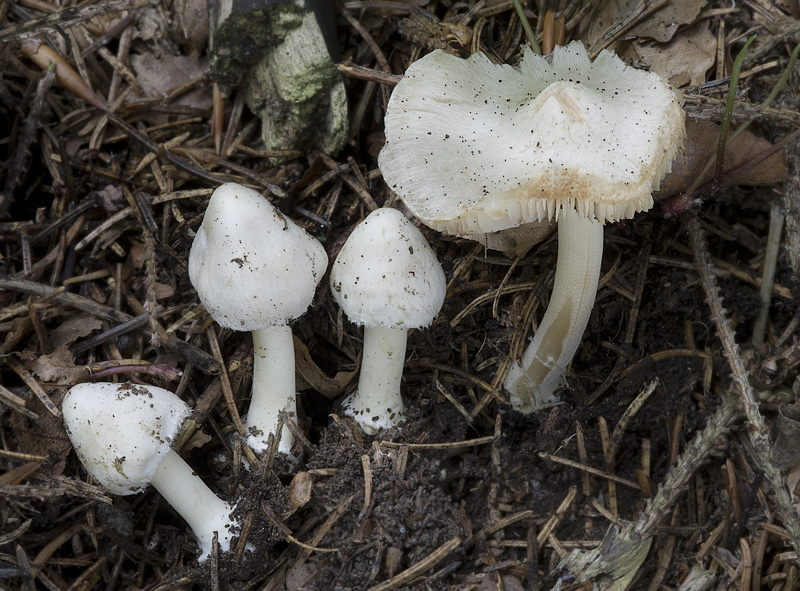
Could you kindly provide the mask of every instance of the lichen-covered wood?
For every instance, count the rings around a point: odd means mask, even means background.
[[[327,153],[335,153],[345,144],[348,129],[347,106],[343,81],[334,64],[338,51],[333,33],[332,5],[327,2],[276,2],[268,0],[218,0],[211,3],[211,65],[213,78],[222,89],[229,92],[238,87],[244,92],[247,105],[262,119],[262,135],[267,150],[304,149],[317,148]]]

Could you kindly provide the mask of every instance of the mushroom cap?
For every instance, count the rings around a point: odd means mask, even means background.
[[[386,143],[379,156],[380,169],[389,187],[398,193],[410,210],[426,225],[443,232],[465,235],[496,231],[534,221],[557,219],[560,208],[571,207],[602,222],[625,218],[652,207],[652,193],[668,171],[685,135],[685,117],[680,96],[658,75],[629,67],[612,52],[603,50],[592,63],[582,43],[575,41],[544,58],[527,49],[518,67],[493,64],[484,54],[476,53],[464,60],[438,49],[411,65],[391,96],[385,119]]]
[[[180,398],[162,388],[125,383],[84,383],[75,386],[68,391],[62,403],[63,418],[68,436],[79,458],[90,475],[111,493],[121,495],[133,494],[147,487],[191,410]]]
[[[446,288],[446,281],[443,270],[434,253],[422,234],[400,211],[390,208],[379,208],[368,215],[352,232],[341,249],[331,269],[330,284],[333,296],[352,322],[369,328],[379,326],[409,328],[420,328],[430,324],[443,304]]]
[[[303,314],[311,304],[317,284],[324,273],[328,260],[323,246],[305,231],[283,215],[265,198],[256,191],[233,183],[227,183],[217,188],[210,199],[202,225],[198,230],[189,254],[189,276],[203,304],[219,325],[240,331],[251,331],[288,323]]]

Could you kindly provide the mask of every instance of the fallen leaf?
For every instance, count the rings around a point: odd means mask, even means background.
[[[284,517],[285,519],[292,515],[300,508],[306,505],[311,500],[312,486],[313,484],[311,475],[305,471],[301,471],[294,476],[289,487],[289,501],[290,509],[289,514]]]
[[[109,214],[115,213],[128,205],[127,201],[121,188],[110,184],[105,186],[102,190],[98,191],[98,196],[100,197],[103,208]]]
[[[628,39],[632,36],[657,40],[663,42],[669,41],[681,26],[690,24],[694,22],[707,0],[671,0],[667,5],[645,17],[622,37]],[[572,37],[582,39],[587,48],[595,46],[609,29],[618,25],[643,5],[642,0],[611,0],[602,3],[595,11],[591,19],[583,19],[585,30],[581,30]]]
[[[463,236],[482,244],[488,249],[501,251],[510,258],[524,257],[531,248],[551,235],[556,229],[556,224],[548,221],[536,221],[491,233],[483,234],[473,234]]]
[[[393,577],[400,567],[403,554],[402,550],[395,546],[391,546],[387,551],[385,561],[386,567],[389,577]]]
[[[654,199],[658,201],[685,192],[693,183],[704,167],[708,157],[716,151],[718,126],[710,122],[690,120],[687,123],[687,137],[685,147],[673,163],[671,172],[662,181],[659,191],[654,194]],[[733,184],[753,186],[767,186],[786,181],[788,172],[782,148],[744,174],[734,177],[729,175],[724,179],[726,184]],[[773,146],[770,142],[746,130],[727,146],[725,157],[725,171],[730,172],[744,165]],[[713,167],[701,180],[700,186],[710,180],[714,172]]]
[[[714,65],[716,58],[716,39],[709,26],[709,21],[705,20],[680,32],[668,43],[639,42],[634,45],[634,49],[640,61],[652,71],[667,79],[674,87],[679,88],[689,85],[696,86],[706,82],[706,73]]]
[[[175,289],[171,284],[157,283],[154,284],[154,296],[156,300],[160,300],[173,297],[175,293]]]
[[[0,484],[17,485],[35,473],[42,464],[42,462],[29,462],[16,468],[10,470],[0,475]]]
[[[169,17],[162,9],[155,8],[143,8],[136,11],[135,30],[134,37],[148,43],[149,45],[157,47],[160,42],[167,38],[169,27],[167,21]]]
[[[207,434],[202,431],[198,429],[192,435],[186,443],[185,443],[181,449],[182,452],[188,452],[189,450],[202,447],[214,439]]]
[[[707,3],[707,0],[671,0],[667,5],[652,14],[631,30],[630,34],[645,38],[650,38],[663,43],[671,40],[681,26],[693,23]]]
[[[128,250],[128,258],[126,262],[135,269],[142,269],[147,259],[146,250],[143,243],[133,241]]]
[[[151,53],[131,55],[131,63],[137,75],[137,79],[148,97],[164,99],[173,88],[205,75],[209,72],[208,59],[179,55],[167,55],[157,56]],[[177,97],[171,104],[183,106],[206,111],[210,111],[212,104],[212,94],[210,84],[205,83]]]
[[[329,398],[334,398],[343,393],[346,387],[357,375],[358,369],[348,372],[339,372],[332,378],[327,376],[312,359],[308,349],[298,338],[294,336],[295,356],[296,360],[297,386],[298,391],[313,389]]]
[[[59,326],[50,332],[48,340],[48,344],[51,348],[56,349],[74,342],[79,339],[87,336],[94,331],[102,328],[102,322],[98,319],[89,315],[81,315],[71,317],[66,320]]]
[[[312,587],[310,587],[319,576],[317,569],[314,565],[303,562],[289,569],[285,581],[285,585],[286,591],[304,591]]]
[[[66,345],[62,345],[51,354],[39,356],[30,369],[40,378],[43,383],[64,385],[70,387],[86,379],[88,375],[88,370],[82,366],[76,366],[74,362],[74,356],[69,350]]]
[[[179,38],[187,44],[191,56],[195,57],[200,55],[206,47],[209,29],[207,0],[178,0],[172,4],[174,26],[179,34]]]

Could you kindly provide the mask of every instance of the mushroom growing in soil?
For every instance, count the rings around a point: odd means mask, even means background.
[[[250,434],[247,443],[257,452],[267,449],[269,433],[275,434],[281,411],[296,417],[295,355],[290,322],[305,313],[311,303],[318,283],[325,271],[328,261],[324,248],[319,242],[281,213],[255,190],[229,182],[217,188],[212,195],[203,222],[196,235],[189,255],[189,276],[205,308],[220,325],[238,331],[252,331],[254,350],[253,391],[246,422]],[[293,439],[288,428],[283,428],[278,450],[290,456]]]
[[[217,497],[170,446],[191,410],[185,403],[172,393],[161,388],[134,384],[84,383],[75,386],[68,391],[62,403],[63,418],[68,436],[78,456],[89,474],[112,494],[127,495],[137,493],[152,484],[164,498],[187,522],[197,537],[201,551],[200,563],[210,555],[215,531],[221,552],[227,552],[237,524],[230,516],[234,507]]]
[[[578,347],[589,318],[597,290],[603,246],[603,224],[630,217],[653,206],[652,193],[668,170],[685,137],[685,119],[680,96],[658,75],[629,67],[612,52],[602,51],[592,63],[581,42],[573,42],[544,58],[527,49],[518,68],[494,64],[480,52],[464,60],[438,50],[413,63],[392,93],[385,119],[386,144],[379,155],[379,165],[386,182],[425,225],[450,234],[474,236],[543,221],[558,221],[558,264],[551,301],[532,343],[509,373],[505,385],[514,408],[527,413],[556,402],[556,391],[563,386],[566,369]]]
[[[402,422],[404,410],[400,389],[409,329],[425,327],[431,323],[443,304],[446,288],[444,273],[435,255],[422,234],[400,211],[389,208],[379,208],[368,215],[350,234],[332,266],[330,282],[332,294],[352,323],[364,326],[364,342],[358,389],[344,404],[344,413],[353,417],[365,433],[371,435]]]

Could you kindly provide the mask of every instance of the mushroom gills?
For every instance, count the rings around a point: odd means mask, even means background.
[[[598,285],[602,258],[603,238],[603,224],[594,219],[582,216],[569,205],[558,212],[558,257],[553,289],[549,305],[536,334],[520,360],[513,365],[506,378],[505,387],[509,393],[512,406],[520,412],[529,413],[560,402],[556,393],[564,386],[567,367],[578,348],[592,311]]]

